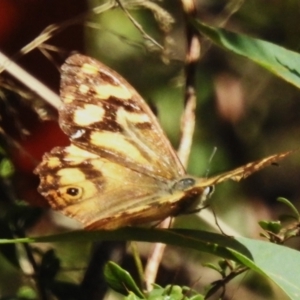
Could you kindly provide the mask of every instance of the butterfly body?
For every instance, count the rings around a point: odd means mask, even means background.
[[[135,225],[163,219],[169,216],[175,216],[188,210],[196,205],[198,197],[205,198],[208,187],[228,179],[239,180],[284,157],[291,152],[274,155],[211,178],[197,178],[187,175],[181,163],[150,109],[140,95],[118,74],[101,63],[89,57],[77,54],[68,58],[62,67],[61,96],[63,103],[59,111],[59,120],[61,128],[70,137],[71,145],[64,148],[59,147],[44,155],[42,163],[34,171],[40,176],[41,182],[38,190],[49,202],[53,208],[79,221],[88,229],[113,229],[130,225]]]

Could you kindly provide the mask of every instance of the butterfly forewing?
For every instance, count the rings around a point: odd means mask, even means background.
[[[162,131],[154,115],[139,94],[119,75],[96,60],[80,55],[75,55],[70,57],[62,67],[61,96],[64,103],[60,111],[60,124],[65,133],[69,135],[71,142],[79,147],[139,172],[168,179],[173,179],[184,174],[184,170],[174,151]]]
[[[227,180],[239,181],[246,178],[252,174],[268,166],[281,160],[287,156],[293,153],[295,151],[286,151],[286,152],[275,154],[253,162],[251,162],[247,164],[230,171],[221,174],[210,178],[203,179],[197,182],[196,185],[201,186],[209,186],[217,184],[223,182]]]

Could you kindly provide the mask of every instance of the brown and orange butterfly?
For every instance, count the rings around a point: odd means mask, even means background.
[[[290,152],[273,155],[211,178],[198,178],[188,175],[164,134],[156,118],[143,99],[128,82],[111,69],[92,58],[77,54],[68,58],[62,67],[61,84],[61,96],[63,103],[59,111],[59,122],[62,129],[70,138],[71,145],[64,148],[59,147],[44,155],[43,160],[34,172],[40,176],[41,183],[38,190],[49,202],[52,207],[66,215],[79,221],[88,229],[113,229],[129,225],[134,225],[163,219],[169,216],[175,216],[186,211],[195,204],[198,198],[204,197],[209,187],[229,179],[238,181],[267,166],[287,156]]]

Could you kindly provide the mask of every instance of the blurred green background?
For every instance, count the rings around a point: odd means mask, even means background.
[[[299,91],[291,85],[274,76],[252,62],[215,46],[201,36],[201,55],[197,71],[197,94],[196,125],[188,168],[190,174],[203,177],[217,174],[275,153],[299,147],[300,113]],[[122,10],[115,8],[96,15],[92,13],[72,26],[61,27],[47,43],[57,47],[58,52],[49,52],[57,64],[61,64],[71,51],[78,51],[97,58],[124,76],[154,109],[166,134],[176,150],[180,139],[180,120],[183,109],[184,81],[184,67],[186,52],[185,22],[180,0],[158,1],[126,1],[129,11],[145,32],[165,47],[163,53],[145,39]],[[271,166],[240,183],[228,182],[218,185],[211,201],[217,216],[243,235],[257,239],[261,230],[256,223],[263,219],[274,219],[287,208],[277,203],[276,198],[280,196],[286,197],[299,207],[299,197],[300,159],[297,153],[275,166]],[[295,0],[209,1],[197,1],[198,19],[212,26],[222,26],[230,30],[269,41],[299,53],[300,29],[299,23],[300,2]],[[55,113],[35,98],[24,99],[3,87],[1,110],[4,149],[15,165],[15,174],[8,184],[2,184],[3,203],[1,208],[6,211],[9,203],[21,200],[32,203],[41,201],[34,191],[39,180],[31,173],[32,168],[24,168],[24,157],[22,163],[11,141],[16,141],[31,154],[45,142],[45,136],[54,140],[48,151],[54,146],[67,143],[56,131],[36,134],[35,130],[44,126],[37,118],[42,116],[55,121]],[[107,1],[46,1],[42,5],[38,0],[26,4],[13,4],[0,0],[0,5],[15,16],[0,44],[4,52],[12,56],[41,32],[48,24],[64,22],[98,5],[103,5]],[[177,282],[197,287],[201,292],[204,285],[215,279],[211,271],[204,273],[203,267],[197,262],[209,260],[206,254],[199,258],[199,254],[169,247],[167,251],[158,282],[162,284]],[[89,265],[90,245],[83,245],[75,241],[75,245],[64,245],[56,250],[63,269],[59,276],[63,281],[77,283],[82,281],[85,267]],[[19,63],[58,93],[59,77],[55,64],[36,49],[18,58]],[[0,294],[4,296],[15,295],[15,291],[23,285],[34,286],[31,279],[15,266],[9,265],[7,260],[24,255],[11,253],[1,258]],[[242,279],[244,286],[237,282],[229,290],[229,299],[274,299],[263,281],[249,274]],[[35,221],[24,227],[24,233],[43,235],[69,229],[64,220],[55,225],[58,215],[33,213]],[[197,228],[200,224],[195,216],[180,217],[181,226]],[[2,230],[2,237],[14,237],[16,233]],[[132,259],[126,256],[123,261],[125,266],[132,266]],[[33,166],[38,163],[42,150],[33,159]],[[59,299],[76,299],[76,291],[73,297],[56,296]],[[210,163],[209,160],[215,146],[218,150]],[[298,241],[292,241],[290,245],[299,249]],[[168,25],[169,31],[162,31],[162,25]],[[148,246],[142,246],[142,253],[148,252]],[[12,79],[3,73],[4,82]],[[33,114],[37,123],[31,124]],[[240,8],[234,13],[234,5]],[[48,245],[40,251],[53,247]]]

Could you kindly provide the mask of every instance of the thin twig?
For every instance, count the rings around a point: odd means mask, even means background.
[[[192,88],[189,89],[191,94],[187,95],[187,100],[186,104],[185,109],[182,116],[181,123],[181,130],[182,132],[181,139],[178,150],[177,152],[180,159],[184,166],[187,166],[188,161],[192,144],[192,139],[194,131],[195,125],[195,120],[196,98],[196,94],[195,96],[194,91]]]
[[[10,74],[35,93],[40,97],[56,108],[60,106],[61,102],[60,97],[34,77],[27,72],[18,65],[12,61],[2,53],[0,51],[0,68],[1,68]]]
[[[116,1],[120,7],[124,12],[130,20],[135,27],[139,30],[144,38],[144,39],[148,40],[158,47],[159,49],[163,50],[163,46],[162,46],[155,40],[149,35],[145,32],[141,25],[133,18],[129,12],[124,6],[121,2],[120,0],[116,0]]]
[[[219,17],[218,27],[224,27],[227,22],[232,16],[234,14],[239,10],[244,3],[246,1],[242,0],[234,0],[228,2]]]
[[[159,243],[155,243],[151,252],[148,257],[147,263],[145,267],[144,276],[147,291],[151,290],[151,288],[155,282],[155,281],[160,263],[162,259],[166,246],[166,244]],[[170,218],[166,218],[163,222],[160,223],[159,227],[162,228],[168,228],[170,225]]]
[[[191,148],[195,124],[196,94],[196,89],[195,85],[196,81],[196,75],[197,63],[200,57],[200,41],[198,32],[188,23],[188,18],[196,15],[196,3],[192,0],[182,0],[182,3],[185,14],[186,20],[186,24],[187,48],[187,52],[185,70],[185,76],[186,80],[185,85],[185,110],[182,119],[181,127],[182,133],[178,154],[181,161],[186,167],[188,160]]]
[[[13,56],[13,60],[17,59],[21,56],[28,53],[29,52],[36,48],[37,48],[56,34],[62,31],[72,25],[79,24],[77,23],[82,23],[91,13],[98,14],[115,7],[116,5],[115,1],[109,1],[102,5],[96,7],[90,10],[60,23],[54,24],[52,24],[48,26],[33,40],[21,49],[17,54]]]
[[[185,109],[182,118],[181,126],[182,134],[178,154],[180,159],[184,166],[186,166],[190,152],[195,125],[196,91],[195,85],[196,69],[196,65],[200,55],[200,43],[198,34],[192,26],[187,22],[187,18],[196,14],[196,6],[193,0],[181,0],[186,19],[187,52],[185,70],[186,77],[185,88]],[[158,270],[165,248],[165,244],[155,244],[153,251],[149,256],[145,270],[145,278],[148,289],[155,280]],[[166,228],[171,223],[169,217],[160,225]]]
[[[138,275],[140,282],[140,286],[143,290],[145,287],[145,282],[143,266],[141,260],[138,249],[137,243],[135,242],[130,242],[130,246],[132,255],[135,262],[135,264],[137,268]]]

